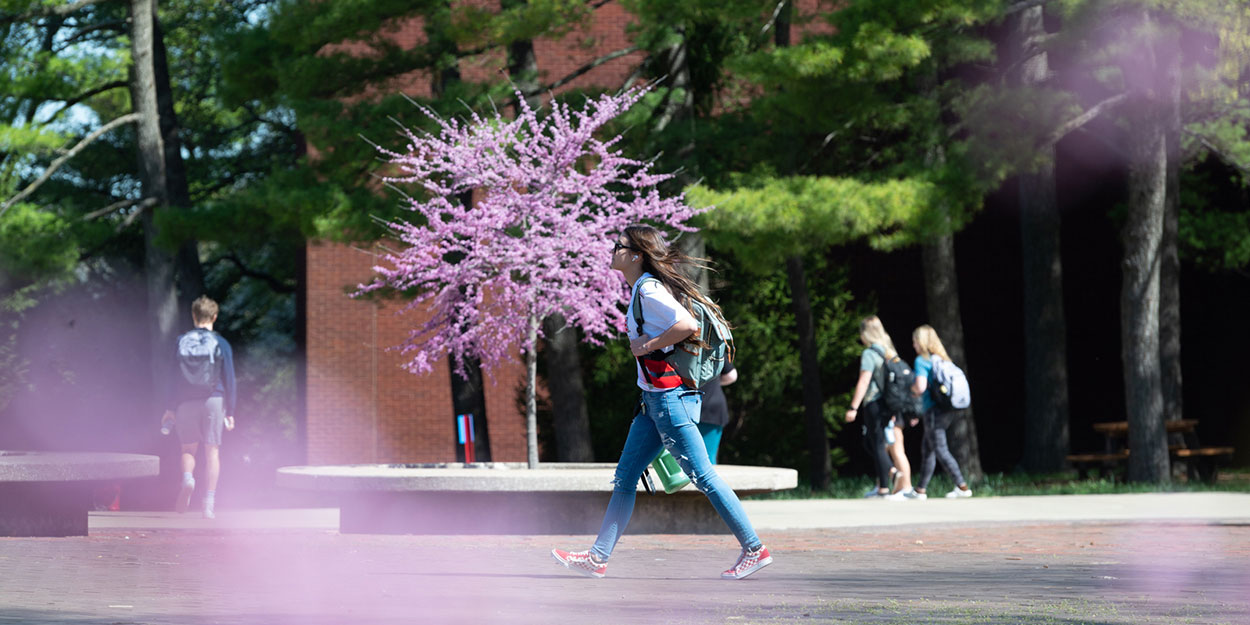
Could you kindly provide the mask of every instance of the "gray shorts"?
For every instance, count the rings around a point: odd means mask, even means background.
[[[211,397],[207,399],[185,401],[179,404],[176,411],[176,427],[181,444],[203,443],[217,446],[221,445],[225,417],[224,408],[224,401],[222,397]]]

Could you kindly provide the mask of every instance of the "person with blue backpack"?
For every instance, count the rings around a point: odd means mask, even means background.
[[[732,337],[720,307],[700,293],[695,283],[685,275],[684,266],[702,266],[700,260],[691,258],[668,244],[659,230],[648,226],[629,226],[614,242],[610,268],[620,272],[633,291],[626,317],[631,351],[636,360],[636,375],[641,397],[613,478],[613,492],[595,543],[586,551],[551,550],[553,558],[568,569],[590,577],[604,578],[607,562],[629,522],[635,504],[639,477],[664,448],[669,451],[698,490],[704,493],[741,545],[741,553],[733,566],[720,574],[723,579],[743,579],[772,563],[772,557],[756,533],[734,491],[716,472],[699,432],[701,401],[700,386],[721,372],[733,355]]]
[[[175,510],[181,513],[187,511],[196,483],[193,475],[199,443],[205,443],[205,492],[203,498],[203,517],[210,519],[215,518],[215,495],[220,472],[220,448],[223,430],[233,430],[236,395],[236,382],[231,345],[212,329],[218,314],[218,304],[206,296],[201,296],[192,303],[192,319],[195,327],[178,338],[175,355],[177,362],[166,391],[166,409],[162,418],[162,434],[169,434],[172,425],[177,431],[181,446],[182,483],[175,504]]]
[[[921,398],[924,432],[920,478],[915,488],[916,498],[927,498],[926,489],[936,469],[936,464],[939,459],[956,484],[956,488],[946,494],[947,499],[972,497],[972,492],[965,480],[956,461],[947,444],[947,431],[959,414],[959,410],[969,407],[970,401],[966,376],[951,360],[935,330],[927,324],[916,328],[913,333],[913,346],[917,354],[914,367],[916,374],[912,392]]]

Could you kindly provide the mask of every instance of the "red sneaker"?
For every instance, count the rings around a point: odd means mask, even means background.
[[[569,552],[557,549],[553,549],[551,553],[556,560],[567,568],[584,575],[597,578],[603,578],[606,573],[606,563],[595,562],[589,551]]]
[[[742,579],[756,572],[772,563],[772,558],[767,548],[762,546],[753,552],[744,550],[741,554],[734,567],[725,571],[720,575],[724,579]]]

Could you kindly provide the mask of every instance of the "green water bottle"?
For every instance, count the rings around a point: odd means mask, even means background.
[[[676,459],[665,449],[652,461],[651,465],[657,473],[666,493],[670,495],[691,482],[690,478],[684,474]]]

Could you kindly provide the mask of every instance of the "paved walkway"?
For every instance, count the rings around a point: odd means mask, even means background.
[[[467,624],[654,623],[1015,623],[1033,625],[1173,623],[1250,624],[1250,495],[1216,493],[982,499],[893,503],[876,501],[751,501],[748,510],[778,561],[747,581],[727,582],[717,578],[737,554],[729,536],[627,535],[619,545],[605,580],[575,577],[549,558],[550,547],[582,548],[592,536],[377,536],[337,534],[335,510],[220,511],[216,522],[170,513],[95,513],[88,538],[0,540],[0,623],[153,624],[253,624],[462,623]]]

